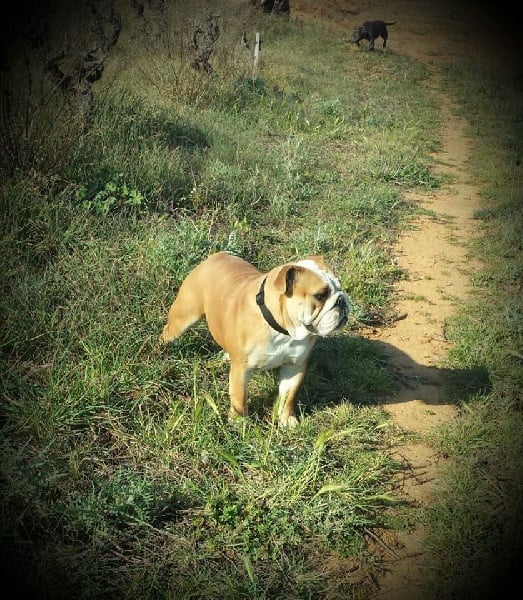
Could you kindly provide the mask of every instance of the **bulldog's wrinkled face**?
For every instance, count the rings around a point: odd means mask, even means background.
[[[349,298],[342,289],[339,280],[329,271],[325,269],[312,259],[306,259],[296,263],[297,268],[293,276],[293,281],[287,292],[286,305],[287,312],[293,324],[295,330],[290,333],[294,339],[302,339],[310,335],[325,336],[341,328],[346,324],[350,310]]]

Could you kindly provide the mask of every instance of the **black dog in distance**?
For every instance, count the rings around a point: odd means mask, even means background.
[[[350,43],[357,43],[359,47],[359,42],[363,39],[370,41],[368,50],[371,51],[375,49],[375,42],[376,38],[381,37],[383,38],[383,48],[385,48],[388,37],[388,33],[387,26],[393,25],[397,22],[387,22],[379,20],[374,21],[368,21],[359,26],[354,32],[350,39]]]

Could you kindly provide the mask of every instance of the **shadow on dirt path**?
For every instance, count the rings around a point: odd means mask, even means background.
[[[423,436],[435,426],[456,419],[457,409],[448,397],[445,385],[446,373],[438,367],[450,348],[445,336],[445,323],[471,292],[471,279],[478,266],[467,254],[467,245],[477,233],[473,214],[479,207],[478,191],[466,172],[473,141],[467,136],[467,119],[455,114],[455,106],[444,87],[443,68],[447,64],[460,59],[478,62],[500,69],[509,69],[521,59],[520,40],[493,35],[492,8],[479,2],[412,0],[365,0],[350,2],[342,0],[295,0],[293,5],[296,18],[321,20],[349,35],[356,26],[367,20],[397,21],[389,30],[387,49],[381,49],[381,39],[376,45],[376,52],[394,52],[417,58],[425,64],[430,73],[427,84],[440,105],[442,128],[442,150],[435,155],[438,171],[449,179],[450,183],[432,194],[406,196],[427,210],[400,239],[395,250],[395,260],[407,277],[396,288],[398,314],[407,315],[390,328],[366,331],[362,334],[385,348],[402,382],[401,390],[384,407],[400,427],[412,433],[414,441],[394,449],[394,455],[405,467],[398,489],[400,497],[414,506],[428,505],[444,459],[423,442]],[[386,570],[377,584],[376,598],[392,600],[420,600],[426,597],[422,586],[427,580],[427,557],[423,542],[427,533],[419,524],[406,533],[378,540],[376,546]],[[354,60],[362,49],[348,44],[348,60]]]

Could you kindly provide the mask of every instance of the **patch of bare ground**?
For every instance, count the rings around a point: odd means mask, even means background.
[[[431,194],[409,194],[407,198],[415,201],[426,210],[399,240],[395,252],[395,260],[406,276],[396,288],[397,314],[407,315],[389,328],[370,330],[363,333],[383,345],[402,383],[401,389],[384,407],[400,427],[413,434],[412,441],[393,449],[393,456],[405,465],[401,480],[397,481],[399,495],[414,506],[424,506],[430,502],[444,459],[425,442],[423,435],[436,426],[456,418],[457,409],[446,397],[443,382],[444,372],[439,366],[449,350],[449,344],[445,338],[445,323],[471,291],[471,276],[477,267],[467,254],[467,243],[476,235],[474,212],[479,207],[478,192],[466,170],[472,142],[467,135],[467,120],[455,114],[452,99],[447,96],[443,88],[441,69],[449,61],[466,58],[507,68],[515,58],[509,43],[503,46],[491,36],[488,14],[478,11],[478,4],[445,0],[434,2],[430,0],[364,0],[360,2],[296,0],[293,4],[295,18],[320,19],[340,28],[346,36],[358,25],[368,20],[380,19],[397,23],[390,27],[387,48],[383,51],[379,40],[376,52],[396,52],[418,58],[428,67],[430,74],[427,84],[441,106],[442,148],[435,156],[438,172],[449,178],[449,184]],[[410,531],[397,535],[385,534],[372,542],[386,567],[376,586],[376,598],[392,600],[420,600],[426,597],[422,586],[427,580],[427,554],[423,543],[426,533],[422,525],[414,525]],[[355,60],[360,49],[350,45],[347,60]]]

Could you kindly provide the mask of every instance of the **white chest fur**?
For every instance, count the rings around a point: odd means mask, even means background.
[[[304,339],[297,340],[292,338],[287,335],[276,333],[267,346],[254,348],[248,355],[248,368],[271,369],[279,367],[285,364],[298,364],[304,361],[308,356],[316,340],[314,336],[309,336]]]

